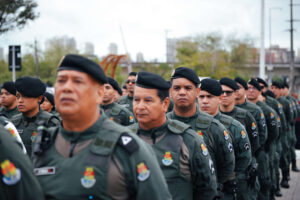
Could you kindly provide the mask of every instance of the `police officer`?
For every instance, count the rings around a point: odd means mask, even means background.
[[[31,162],[27,156],[26,156],[13,136],[9,133],[0,125],[0,152],[1,150],[0,159],[0,166],[1,170],[0,175],[1,180],[0,183],[0,199],[11,199],[20,200],[25,199],[40,200],[44,199],[43,191],[38,181],[33,173],[33,168]]]
[[[203,111],[213,116],[221,122],[227,129],[229,133],[232,138],[235,155],[235,167],[233,175],[231,180],[225,183],[223,189],[225,195],[223,199],[240,199],[238,200],[250,199],[248,191],[247,176],[248,171],[247,171],[252,159],[250,142],[246,131],[244,127],[241,123],[229,116],[220,113],[219,111],[220,97],[222,90],[220,83],[216,80],[207,78],[201,81],[200,93],[198,98],[199,102],[199,108]]]
[[[267,139],[268,135],[266,124],[266,122],[264,114],[260,107],[246,100],[246,92],[248,92],[248,87],[247,82],[243,79],[239,77],[237,77],[236,76],[235,81],[239,87],[237,90],[236,94],[237,94],[235,102],[236,106],[237,106],[244,109],[249,111],[255,119],[257,123],[258,132],[259,138],[260,146],[263,146],[265,143]]]
[[[41,105],[41,109],[43,109],[43,110],[48,112],[54,114],[55,110],[54,96],[50,93],[49,92],[45,92],[44,95],[44,99],[42,104]]]
[[[259,152],[260,147],[259,140],[257,125],[256,121],[249,111],[243,109],[236,106],[235,107],[236,92],[239,88],[236,82],[229,78],[225,77],[220,79],[220,83],[222,88],[222,93],[220,97],[221,101],[220,106],[220,112],[233,118],[237,120],[244,125],[247,132],[251,144],[252,156],[251,165],[249,168],[249,175],[248,179],[249,189],[249,194],[252,199],[254,199],[257,197],[259,190],[259,185],[257,177],[257,165],[256,158]]]
[[[234,170],[234,151],[232,143],[232,138],[228,136],[228,132],[224,126],[220,122],[204,112],[200,111],[196,103],[199,92],[198,86],[200,82],[196,73],[191,69],[184,67],[178,67],[175,71],[171,78],[172,82],[171,92],[171,96],[174,102],[174,106],[173,111],[167,114],[168,119],[175,119],[190,125],[198,134],[202,135],[214,163],[216,167],[216,171],[219,191],[221,190],[222,184],[229,180]]]
[[[19,112],[17,108],[17,103],[16,94],[15,83],[10,81],[8,82],[4,82],[2,87],[1,90],[1,98],[2,106],[4,106],[0,109],[0,113],[4,115],[9,119],[14,115],[19,114]]]
[[[284,188],[289,188],[289,183],[288,185],[289,178],[290,162],[289,157],[290,159],[290,145],[291,147],[290,139],[292,134],[291,133],[291,125],[293,113],[289,101],[283,97],[281,93],[282,83],[278,81],[272,81],[271,90],[274,94],[276,98],[282,106],[286,120],[286,125],[285,129],[287,133],[283,135],[284,137],[282,141],[282,155],[280,161],[280,167],[282,171],[282,179],[280,185]]]
[[[275,97],[274,93],[269,90],[268,89],[268,85],[265,80],[262,79],[258,77],[257,80],[258,81],[261,88],[262,93],[264,97],[265,103],[274,109],[278,115],[277,119],[277,123],[279,128],[279,136],[276,142],[276,150],[274,160],[275,178],[276,178],[275,182],[273,182],[275,190],[275,196],[279,196],[278,197],[282,196],[282,194],[280,190],[279,181],[280,177],[279,168],[280,159],[282,154],[282,142],[284,142],[284,140],[286,133],[285,126],[286,128],[286,121],[282,106],[275,98]]]
[[[17,90],[16,95],[18,102],[18,108],[21,113],[13,116],[11,120],[17,129],[19,133],[26,148],[28,155],[31,156],[32,143],[35,139],[38,125],[39,121],[44,121],[46,127],[59,126],[59,119],[55,116],[39,108],[42,101],[46,88],[44,84],[40,79],[27,76],[17,79],[15,85]]]
[[[122,96],[119,100],[119,104],[123,106],[129,110],[129,111],[133,112],[132,103],[134,91],[134,87],[136,82],[136,77],[137,73],[135,72],[130,72],[126,81],[126,89],[128,93],[126,96]]]
[[[261,95],[261,88],[258,82],[252,77],[248,83],[247,99],[251,102],[261,107],[266,117],[266,120],[268,132],[268,136],[266,141],[264,144],[264,149],[261,151],[266,153],[266,156],[263,157],[261,152],[258,160],[259,164],[259,169],[266,169],[258,172],[265,171],[259,174],[260,183],[261,185],[261,189],[259,195],[259,199],[274,199],[275,188],[272,187],[272,183],[276,182],[274,164],[274,160],[276,148],[276,142],[279,135],[279,129],[277,121],[278,116],[275,110],[274,110],[265,103],[259,99],[265,100]]]
[[[297,142],[297,139],[295,131],[295,123],[297,116],[298,118],[300,114],[299,109],[299,105],[296,99],[290,95],[289,94],[289,86],[287,82],[285,80],[283,86],[284,86],[283,91],[283,96],[285,96],[287,100],[289,100],[292,105],[294,116],[293,120],[291,124],[292,139],[291,142],[291,156],[292,170],[296,172],[299,172],[299,170],[296,165],[296,159],[295,146]]]
[[[116,91],[114,90],[117,90],[118,84],[113,78],[108,77],[108,83],[104,84],[104,92],[102,100],[101,107],[107,116],[107,117],[121,125],[127,126],[131,124],[135,123],[135,120],[132,113],[127,109],[118,104],[114,101]]]
[[[132,129],[146,142],[151,145],[155,152],[168,184],[168,186],[174,200],[181,199],[189,200],[194,199],[213,199],[216,194],[216,180],[213,163],[204,142],[196,132],[190,128],[190,126],[176,120],[166,119],[166,112],[169,106],[170,101],[169,96],[169,92],[170,84],[166,82],[163,78],[155,74],[147,72],[139,72],[134,92],[133,107],[134,113],[137,118],[138,122]]]
[[[166,182],[152,150],[150,146],[146,144],[126,128],[112,121],[101,112],[99,107],[103,93],[103,84],[107,83],[107,79],[101,67],[96,63],[81,56],[69,54],[65,56],[58,66],[58,73],[55,85],[55,97],[56,107],[62,118],[63,123],[60,127],[46,129],[42,127],[39,128],[42,138],[48,139],[37,140],[35,144],[34,162],[35,172],[47,198],[52,199],[135,199],[142,200],[147,199],[170,200],[171,196],[168,190]]]

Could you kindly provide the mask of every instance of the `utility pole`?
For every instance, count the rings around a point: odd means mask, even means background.
[[[293,26],[293,22],[298,20],[293,19],[293,6],[295,5],[299,6],[299,4],[293,4],[293,0],[290,0],[290,31],[290,49],[290,77],[289,75],[290,83],[290,92],[293,92],[295,89],[295,85],[294,68],[294,55],[293,38],[293,34],[294,30]]]
[[[37,45],[37,41],[35,38],[34,45],[34,56],[35,60],[36,72],[36,77],[39,78],[39,67],[38,52]]]
[[[264,80],[265,76],[265,55],[264,38],[264,3],[265,5],[264,0],[261,0],[261,38],[260,55],[259,72],[259,77],[263,78]]]

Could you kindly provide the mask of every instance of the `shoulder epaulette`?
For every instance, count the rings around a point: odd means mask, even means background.
[[[167,125],[169,130],[174,133],[176,134],[180,134],[187,130],[190,126],[184,123],[177,120],[173,120],[169,119],[168,125]]]
[[[123,107],[122,107],[118,105],[117,106],[113,106],[113,108],[111,110],[111,114],[114,115],[119,115]]]
[[[233,121],[233,118],[226,115],[222,115],[220,119],[220,122],[227,128],[229,128]]]
[[[203,130],[208,128],[209,127],[210,127],[212,119],[207,116],[203,115],[202,115],[198,117],[196,121],[196,124],[197,128],[201,129]]]
[[[11,118],[11,122],[16,126],[18,126],[20,123],[22,119],[22,113],[20,113],[15,115]]]
[[[236,113],[236,116],[239,118],[245,118],[246,116],[246,114],[247,112],[241,109],[238,109]]]

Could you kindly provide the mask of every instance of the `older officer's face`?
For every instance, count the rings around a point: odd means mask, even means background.
[[[162,101],[160,99],[157,94],[157,90],[155,89],[149,89],[143,88],[136,86],[134,91],[133,104],[133,111],[142,129],[149,130],[149,129],[161,126],[164,122],[166,118],[165,114],[168,108],[169,104],[169,98],[167,98]]]
[[[101,102],[101,98],[103,93],[103,85],[102,85],[96,81],[91,77],[85,73],[73,70],[63,70],[59,71],[55,85],[55,97],[56,107],[58,111],[62,117],[68,115],[76,115],[84,117],[84,116],[94,112],[97,110],[98,106]]]

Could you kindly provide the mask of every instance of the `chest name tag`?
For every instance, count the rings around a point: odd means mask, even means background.
[[[38,176],[47,175],[51,175],[55,174],[55,167],[43,167],[41,168],[35,168],[34,171],[35,175]]]

